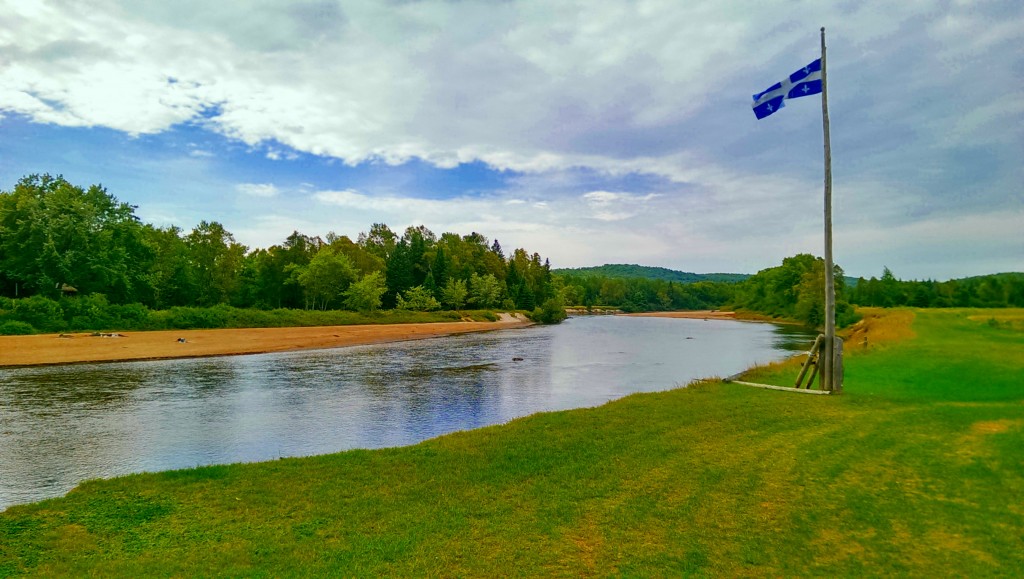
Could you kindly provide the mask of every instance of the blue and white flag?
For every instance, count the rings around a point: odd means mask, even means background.
[[[761,119],[770,115],[784,107],[784,100],[822,93],[821,78],[821,60],[820,58],[790,75],[789,77],[760,93],[753,95],[753,110],[757,118]]]

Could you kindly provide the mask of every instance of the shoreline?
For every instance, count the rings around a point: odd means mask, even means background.
[[[629,317],[656,317],[663,318],[719,320],[735,320],[739,319],[734,311],[706,310],[692,310],[688,311],[673,311],[632,313],[616,314]]]
[[[42,334],[23,336],[0,336],[0,369],[75,364],[157,360],[255,354],[312,349],[321,349],[406,341],[459,334],[525,327],[533,323],[504,313],[497,322],[445,322],[268,328],[172,330],[125,332],[105,335],[110,337],[93,336],[91,332],[68,334]]]
[[[638,313],[621,313],[616,315],[639,317],[653,317],[687,319],[722,320],[731,320],[743,322],[766,323],[807,327],[802,323],[795,320],[783,318],[777,318],[762,314],[743,310],[737,311],[713,310],[690,310],[685,311],[642,312]]]

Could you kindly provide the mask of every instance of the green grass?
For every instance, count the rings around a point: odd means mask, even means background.
[[[712,381],[664,393],[636,395],[596,408],[531,416],[506,425],[450,435],[410,447],[243,465],[219,466],[88,482],[63,498],[12,508],[0,515],[0,575],[27,573],[46,576],[229,575],[448,575],[862,576],[866,575],[1019,576],[1024,570],[1024,355],[1023,310],[904,310],[874,313],[849,339],[845,395],[835,397],[798,395]],[[791,364],[755,370],[756,379],[786,384],[796,377]],[[889,326],[892,319],[904,319],[904,339]]]

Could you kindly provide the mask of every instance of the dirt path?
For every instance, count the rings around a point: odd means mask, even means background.
[[[0,336],[0,367],[194,357],[261,353],[305,349],[325,348],[389,342],[527,326],[529,322],[510,316],[504,316],[497,322],[459,322],[276,328],[154,331],[150,332],[123,332],[113,337],[92,336],[88,333],[68,334],[50,334],[26,336]]]

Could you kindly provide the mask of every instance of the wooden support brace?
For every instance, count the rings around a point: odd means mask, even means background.
[[[729,381],[733,383],[752,387],[768,389],[808,394],[825,395],[831,394],[831,391],[815,390],[808,390],[796,388],[763,384],[740,381]]]
[[[815,370],[817,370],[817,360],[819,357],[819,352],[825,336],[819,334],[816,339],[812,347],[808,353],[808,357],[801,370],[794,386],[796,388],[801,388],[801,385],[808,371],[812,364],[815,365]],[[814,373],[808,383],[808,389],[813,381]]]

